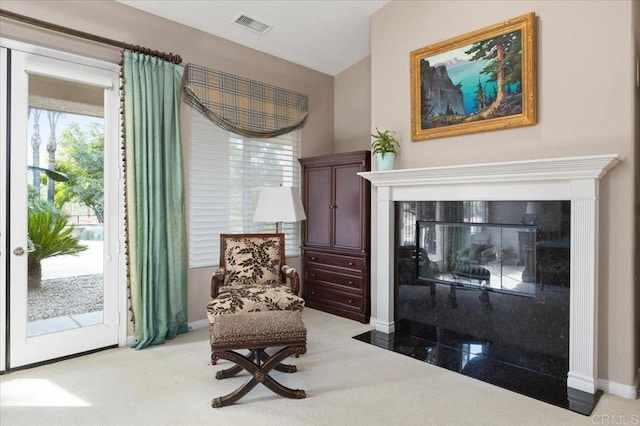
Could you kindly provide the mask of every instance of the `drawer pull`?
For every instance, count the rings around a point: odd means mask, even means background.
[[[349,261],[348,264],[348,266],[354,266],[355,264],[355,262],[351,261]]]
[[[315,256],[311,256],[310,259],[311,261],[315,261],[316,259],[316,257]]]
[[[310,274],[311,278],[316,278],[316,274],[314,273],[312,273]]]
[[[313,289],[311,292],[311,295],[315,295],[316,293],[315,289],[314,291]]]
[[[353,299],[348,299],[348,303],[351,304],[353,304]]]
[[[350,286],[354,285],[354,282],[350,280],[348,281],[348,285],[352,285]]]

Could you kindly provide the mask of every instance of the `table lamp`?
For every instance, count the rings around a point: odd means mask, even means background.
[[[261,189],[255,212],[253,219],[254,222],[276,222],[276,233],[282,233],[282,222],[293,222],[305,220],[306,217],[298,189],[293,187],[278,186],[280,187],[264,187]]]

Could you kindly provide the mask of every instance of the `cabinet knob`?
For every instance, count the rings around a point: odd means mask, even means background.
[[[348,264],[348,266],[353,266],[356,264],[352,261],[349,261]]]
[[[348,303],[351,304],[353,304],[353,299],[348,299]]]
[[[315,273],[311,273],[313,274],[310,274],[311,278],[316,278],[316,274]]]
[[[311,295],[315,295],[316,293],[315,289],[314,291],[313,289],[311,292]]]
[[[354,282],[351,280],[349,280],[348,283],[348,285],[352,285],[350,286],[354,285]]]
[[[316,259],[316,257],[315,256],[311,256],[310,259],[311,261],[315,261]]]

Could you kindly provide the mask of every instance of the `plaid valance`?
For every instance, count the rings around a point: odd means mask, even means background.
[[[285,134],[304,126],[308,113],[308,96],[274,86],[215,70],[192,64],[188,64],[185,68],[183,84],[186,102],[206,116],[216,125],[234,133],[247,137],[260,137],[267,138]]]

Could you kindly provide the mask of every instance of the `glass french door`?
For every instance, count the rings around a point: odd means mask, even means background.
[[[118,73],[116,69],[76,62],[73,57],[62,59],[14,49],[2,49],[7,65],[7,104],[10,115],[7,125],[9,131],[3,134],[3,148],[8,154],[5,161],[8,172],[4,189],[9,199],[5,254],[8,259],[9,327],[7,363],[10,369],[122,343],[123,332],[119,326],[124,277],[120,240],[122,235],[121,184],[118,115]]]

